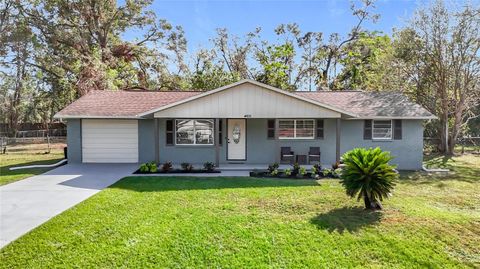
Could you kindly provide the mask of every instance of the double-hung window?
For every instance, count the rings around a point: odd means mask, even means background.
[[[204,120],[182,119],[177,119],[176,122],[176,145],[214,145],[214,120]]]
[[[377,140],[387,140],[392,139],[392,121],[390,120],[373,120],[373,126],[372,139]]]
[[[315,139],[315,125],[313,119],[305,119],[299,120],[289,119],[287,120],[279,120],[279,126],[278,131],[279,139]]]

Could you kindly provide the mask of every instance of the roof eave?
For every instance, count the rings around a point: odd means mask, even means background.
[[[80,115],[54,115],[54,117],[52,118],[59,119],[141,119],[144,117],[136,116],[104,116]]]
[[[429,116],[361,116],[352,118],[348,118],[349,120],[353,120],[372,119],[396,119],[415,120],[427,120],[438,119],[438,117],[437,117],[433,115]]]

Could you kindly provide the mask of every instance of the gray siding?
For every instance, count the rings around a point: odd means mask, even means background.
[[[402,140],[381,141],[363,140],[363,120],[343,120],[341,128],[341,154],[356,147],[379,147],[392,153],[395,158],[392,162],[398,165],[398,169],[405,170],[416,170],[421,169],[423,158],[423,120],[403,120]],[[278,141],[267,139],[267,119],[247,119],[247,164],[263,164],[275,162],[281,146],[290,146],[296,154],[307,154],[309,147],[317,146],[321,148],[322,155],[321,160],[322,164],[330,164],[335,162],[335,119],[325,119],[324,123],[325,133],[323,140],[282,140]],[[165,129],[165,119],[159,119],[159,142],[160,162],[171,161],[175,163],[188,162],[198,164],[208,161],[215,162],[215,146],[166,146]],[[154,120],[139,120],[139,162],[147,162],[155,159],[154,126]],[[68,159],[70,163],[82,163],[81,120],[77,119],[69,119],[67,123],[67,133]],[[220,164],[229,163],[226,159],[226,145],[224,142],[220,149]],[[227,135],[224,130],[228,130],[224,119],[223,136]]]
[[[307,154],[310,147],[317,146],[321,148],[322,156],[322,163],[326,163],[330,164],[335,162],[335,119],[326,119],[324,123],[325,132],[324,139],[298,140],[280,140],[277,145],[276,141],[267,138],[267,119],[247,119],[247,160],[242,163],[253,164],[260,164],[273,163],[280,154],[280,147],[289,145],[296,154]],[[166,120],[160,119],[159,125],[160,153],[160,162],[172,161],[174,163],[188,162],[198,164],[208,161],[215,162],[215,146],[166,146],[165,130]],[[225,143],[225,139],[227,127],[225,118],[223,121],[223,144],[220,148],[220,164],[227,164],[227,147]]]
[[[356,147],[379,147],[383,150],[390,151],[395,158],[392,163],[397,164],[399,170],[417,170],[421,169],[423,160],[423,120],[402,120],[402,139],[400,140],[379,141],[365,140],[363,138],[363,120],[342,120],[341,137],[341,154]]]
[[[310,147],[320,147],[321,153],[321,163],[330,164],[335,162],[335,119],[324,119],[324,139],[289,140],[278,140],[278,146],[276,141],[272,139],[267,139],[267,119],[247,119],[247,163],[254,164],[274,163],[280,154],[280,147],[286,146],[290,146],[292,150],[296,154],[307,155]]]
[[[82,163],[82,154],[81,131],[81,119],[69,119],[67,122],[67,133],[68,163]]]
[[[138,140],[139,158],[139,162],[149,162],[155,160],[155,144],[154,123],[154,119],[146,119],[144,120],[138,120]]]

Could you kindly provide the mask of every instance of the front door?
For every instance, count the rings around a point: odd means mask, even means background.
[[[228,132],[227,139],[228,137],[227,159],[233,161],[242,161],[246,160],[246,119],[229,119],[227,124],[228,128]]]

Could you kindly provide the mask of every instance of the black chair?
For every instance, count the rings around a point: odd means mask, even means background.
[[[287,162],[289,163],[293,163],[294,161],[294,152],[290,150],[292,149],[289,147],[281,147],[281,162],[283,163]]]
[[[308,155],[308,161],[310,165],[312,161],[314,161],[320,163],[321,152],[320,151],[320,147],[310,147]]]

